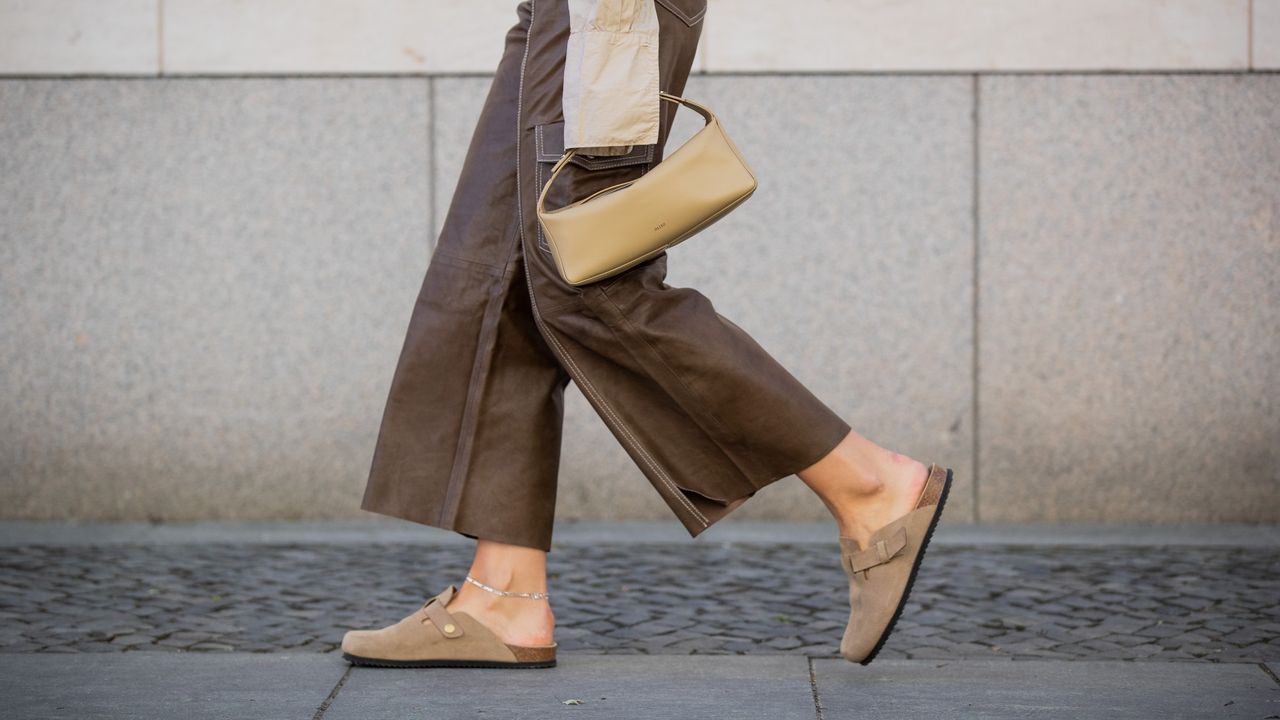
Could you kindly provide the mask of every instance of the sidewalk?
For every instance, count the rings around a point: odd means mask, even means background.
[[[865,668],[838,657],[838,640],[847,617],[845,586],[829,524],[725,523],[692,541],[668,523],[587,523],[558,525],[549,564],[561,662],[554,670],[351,670],[335,651],[343,630],[395,621],[466,572],[470,540],[406,523],[351,523],[100,526],[0,523],[0,717],[359,717],[678,717],[1280,717],[1280,534],[1275,527],[1138,528],[1134,527],[954,526],[939,529],[901,623],[877,660]]]

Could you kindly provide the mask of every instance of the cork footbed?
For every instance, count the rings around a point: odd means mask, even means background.
[[[557,643],[545,646],[523,646],[504,643],[513,653],[516,657],[517,661],[523,663],[531,663],[554,662],[556,658],[556,653]]]
[[[548,668],[556,667],[556,650],[558,643],[545,646],[522,646],[502,643],[511,650],[516,659],[514,662],[483,660],[446,659],[390,660],[374,658],[366,658],[344,653],[344,658],[353,664],[374,667],[399,668]]]
[[[947,483],[946,479],[951,470],[941,468],[935,464],[930,467],[928,476],[924,487],[915,507],[919,508],[938,504],[940,500]]]

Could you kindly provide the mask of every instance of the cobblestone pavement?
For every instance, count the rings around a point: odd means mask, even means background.
[[[0,652],[231,651],[334,651],[345,629],[382,626],[398,620],[449,583],[462,583],[469,561],[469,547],[376,543],[370,544],[25,546],[6,548],[0,564]],[[929,550],[907,610],[881,656],[904,658],[1012,658],[1260,661],[1280,658],[1280,551],[1273,548],[940,546]],[[621,544],[557,547],[549,557],[552,599],[562,651],[647,654],[762,653],[837,657],[839,639],[848,616],[847,585],[833,544]]]

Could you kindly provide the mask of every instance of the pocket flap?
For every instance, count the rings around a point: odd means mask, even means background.
[[[590,170],[600,169],[630,165],[652,163],[655,145],[635,145],[627,154],[617,155],[603,155],[595,156],[576,153],[570,162]],[[538,162],[557,162],[564,154],[564,120],[535,125],[535,143]]]

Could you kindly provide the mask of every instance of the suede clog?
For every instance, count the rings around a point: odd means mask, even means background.
[[[463,611],[451,612],[445,608],[458,589],[452,583],[443,591],[425,602],[422,607],[396,624],[377,630],[354,630],[346,633],[341,645],[344,658],[355,665],[382,667],[415,668],[442,667],[497,668],[546,668],[556,666],[556,644],[529,646],[507,644],[479,621]]]
[[[926,548],[939,519],[952,481],[952,470],[932,463],[922,493],[913,510],[873,533],[867,547],[863,548],[852,538],[840,536],[841,563],[849,580],[850,617],[841,642],[841,655],[847,660],[865,665],[871,662],[884,644],[902,612]]]

